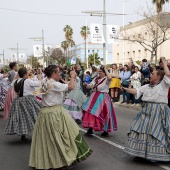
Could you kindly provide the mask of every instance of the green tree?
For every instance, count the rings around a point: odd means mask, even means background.
[[[90,32],[88,26],[82,26],[81,29],[80,33],[83,38],[84,38],[85,44],[85,59],[84,57],[85,60],[83,61],[86,61],[86,47],[87,49],[86,45],[88,34],[90,34]]]
[[[73,40],[73,36],[72,38],[73,33],[73,29],[70,25],[66,25],[64,29],[63,30],[65,33],[65,38],[67,42],[68,46],[69,47],[74,45],[72,44],[75,44]]]
[[[89,63],[93,63],[93,64],[98,66],[99,64],[100,66],[101,62],[99,55],[98,57],[98,53],[92,53],[94,54],[90,54],[88,57],[88,61]]]
[[[55,64],[65,64],[66,60],[66,57],[63,52],[60,48],[56,48],[54,49],[53,49],[52,53],[50,59],[51,57],[51,63],[52,61],[51,65],[52,63]]]
[[[66,40],[61,42],[61,47],[62,47],[64,51],[64,54],[67,58],[67,54],[68,44]]]
[[[38,68],[40,65],[39,61],[38,63],[38,58],[33,56],[34,55],[32,55],[28,57],[29,62],[33,69],[34,68]]]

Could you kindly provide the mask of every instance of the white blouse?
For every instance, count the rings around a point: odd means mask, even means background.
[[[103,92],[104,93],[108,93],[109,91],[109,89],[111,81],[108,81],[107,77],[105,77],[103,78],[98,80],[98,84],[100,84],[98,87],[97,85],[97,91],[95,87],[94,89],[95,83],[96,85],[95,79],[96,81],[96,77],[89,85],[90,85],[90,89],[91,88],[95,91]],[[103,81],[103,83],[102,84],[99,83],[101,82]],[[104,81],[102,80],[105,79]]]
[[[42,95],[42,105],[45,106],[50,106],[59,105],[63,104],[63,92],[68,91],[68,84],[63,84],[59,82],[57,82],[53,80],[52,81],[52,86],[48,92],[47,93]]]
[[[26,79],[24,82],[24,87],[23,96],[33,95],[33,91],[34,92],[36,87],[40,87],[41,85],[41,81],[34,81],[30,79]],[[18,82],[22,80],[22,78],[20,78],[17,80],[15,81],[19,81]]]
[[[149,84],[142,86],[141,87],[137,89],[137,93],[136,98],[137,99],[142,95],[143,95],[142,100],[144,101],[160,103],[164,103],[167,104],[168,102],[168,92],[170,85],[170,79],[169,77],[165,75],[161,83],[153,87],[150,87]]]

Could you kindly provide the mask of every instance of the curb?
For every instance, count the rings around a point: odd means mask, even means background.
[[[132,106],[130,105],[132,104],[127,105],[118,103],[113,103],[113,105],[115,105],[119,107],[125,108],[136,111],[140,111],[141,109],[141,105],[140,107]]]

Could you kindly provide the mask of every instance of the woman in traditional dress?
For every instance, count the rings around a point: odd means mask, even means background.
[[[16,80],[14,84],[14,89],[17,94],[18,97],[14,99],[14,100],[11,107],[8,120],[7,119],[7,123],[5,131],[6,134],[9,135],[17,134],[21,136],[21,141],[26,141],[28,140],[25,135],[29,134],[29,132],[32,132],[34,125],[38,115],[39,110],[41,109],[41,105],[36,99],[33,95],[34,90],[35,92],[35,87],[40,87],[41,85],[41,77],[38,77],[39,80],[38,81],[34,81],[30,79],[26,79],[28,78],[27,70],[24,68],[20,68],[18,72],[19,77],[20,78]]]
[[[110,94],[113,102],[118,102],[119,100],[119,90],[121,86],[120,84],[122,83],[120,83],[119,72],[117,66],[117,64],[112,64],[112,67],[110,69],[110,73],[112,76],[112,80],[110,86]]]
[[[15,62],[13,62],[9,64],[9,66],[11,70],[11,71],[8,72],[8,85],[9,85],[6,96],[5,95],[4,108],[4,119],[6,120],[8,118],[11,106],[13,101],[17,96],[17,94],[15,93],[13,84],[16,79],[18,78],[18,74],[17,72],[18,68],[18,64]]]
[[[144,102],[142,108],[141,112],[137,115],[128,135],[127,147],[125,148],[125,152],[132,156],[137,157],[143,158],[154,161],[170,161],[170,110],[167,105],[168,101],[167,98],[168,92],[170,85],[170,73],[165,58],[162,58],[162,62],[164,66],[164,72],[160,70],[152,72],[150,76],[150,84],[147,84],[137,89],[123,88],[123,89],[132,94],[135,94],[137,99],[143,94],[142,101]]]
[[[82,161],[86,159],[90,155],[92,151],[85,142],[80,133],[80,130],[78,126],[75,122],[63,107],[63,92],[74,89],[74,81],[76,74],[73,70],[70,74],[72,78],[68,84],[63,84],[59,82],[60,76],[60,70],[58,66],[54,65],[49,65],[45,70],[46,77],[42,83],[42,87],[35,94],[39,93],[43,94],[42,96],[42,103],[43,107],[40,112],[34,128],[31,147],[29,166],[38,169],[55,169],[69,166],[74,163]]]
[[[10,85],[13,81],[13,80],[17,74],[18,68],[18,64],[15,62],[11,62],[9,65],[9,66],[11,70],[11,71],[8,72],[8,79]]]
[[[108,72],[106,68],[102,67],[99,70],[99,77],[95,78],[91,83],[90,85],[89,85],[85,83],[83,84],[88,88],[92,88],[94,91],[91,96],[84,104],[82,107],[84,114],[82,125],[85,128],[89,128],[87,134],[88,135],[89,135],[93,134],[93,130],[104,132],[100,135],[103,136],[107,136],[109,132],[112,132],[117,130],[117,122],[116,117],[112,103],[111,99],[108,93],[109,91],[110,83],[112,79],[112,75]]]
[[[77,124],[81,124],[82,119],[83,115],[82,109],[81,108],[84,103],[86,100],[87,99],[83,92],[82,92],[80,84],[81,82],[80,78],[77,76],[77,72],[76,75],[76,77],[74,83],[74,89],[69,92],[66,97],[66,99],[64,103],[64,107],[75,121],[76,121]]]

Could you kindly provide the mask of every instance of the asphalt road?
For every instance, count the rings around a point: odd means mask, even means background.
[[[126,145],[127,133],[138,111],[133,110],[129,108],[115,106],[115,110],[117,115],[118,125],[119,130],[103,140],[99,137],[100,133],[96,133],[95,132],[96,136],[89,137],[85,136],[84,137],[86,141],[93,150],[93,154],[85,161],[67,169],[72,170],[154,170],[170,170],[170,163],[153,163],[146,161],[135,161],[124,153],[123,148]],[[3,133],[5,126],[6,122],[0,117],[0,170],[32,170],[28,166],[29,155],[31,142],[25,143],[20,143],[20,139],[17,135],[13,136],[8,136]]]

